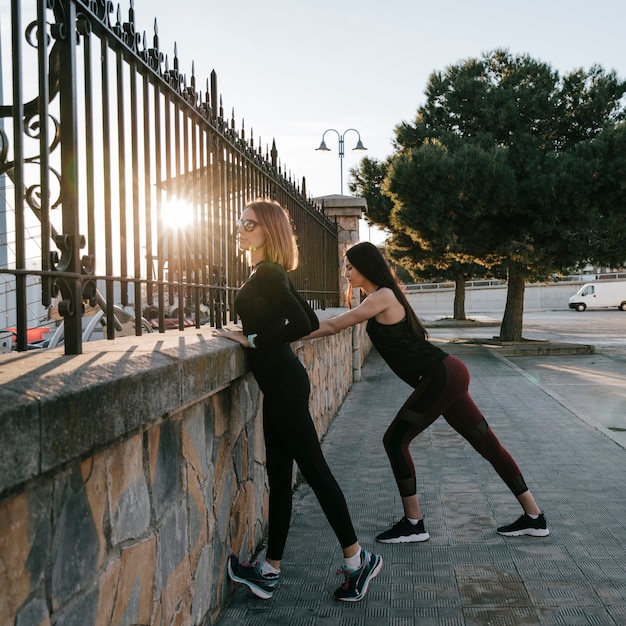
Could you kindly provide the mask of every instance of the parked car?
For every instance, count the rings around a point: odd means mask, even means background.
[[[623,311],[626,311],[626,281],[597,281],[592,283],[587,283],[582,286],[577,293],[569,298],[569,307],[581,312],[588,308],[609,308],[616,307]]]

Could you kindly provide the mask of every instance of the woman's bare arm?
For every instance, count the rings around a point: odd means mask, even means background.
[[[395,296],[391,290],[386,288],[372,293],[362,302],[358,306],[330,319],[320,320],[320,328],[301,339],[305,340],[328,336],[337,333],[347,328],[358,324],[374,317],[389,307],[392,298],[393,302],[397,302]]]

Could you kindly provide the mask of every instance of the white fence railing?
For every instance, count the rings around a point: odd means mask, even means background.
[[[538,284],[545,285],[591,282],[595,280],[609,280],[626,279],[626,272],[608,272],[608,273],[561,276],[556,277],[552,280],[543,282]],[[422,283],[408,284],[404,285],[405,291],[410,292],[440,290],[454,289],[456,284],[452,281],[436,283]],[[505,280],[495,279],[484,279],[480,280],[472,280],[466,281],[465,285],[466,289],[497,287],[501,287],[507,284]]]

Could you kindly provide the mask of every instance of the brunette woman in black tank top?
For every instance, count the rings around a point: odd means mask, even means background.
[[[386,431],[383,441],[402,500],[404,515],[400,521],[376,537],[378,541],[386,543],[425,541],[430,537],[425,528],[417,495],[415,468],[409,450],[410,442],[441,415],[460,434],[490,463],[518,500],[525,512],[514,523],[497,528],[497,532],[506,536],[547,536],[549,532],[545,519],[514,460],[498,440],[468,392],[469,372],[461,361],[429,342],[427,333],[396,281],[385,259],[377,247],[367,241],[349,248],[346,254],[345,275],[349,284],[349,302],[352,288],[360,289],[366,297],[358,306],[334,318],[322,321],[319,329],[308,335],[307,339],[333,334],[367,320],[366,330],[374,346],[393,371],[414,389]]]
[[[300,361],[291,350],[290,343],[318,328],[319,323],[316,315],[291,284],[287,272],[297,266],[298,252],[289,217],[285,209],[273,201],[261,200],[246,205],[238,224],[238,242],[241,250],[246,251],[253,271],[236,296],[235,305],[244,329],[216,331],[215,335],[239,342],[246,350],[249,365],[263,394],[263,426],[269,487],[268,541],[265,561],[256,564],[243,563],[233,554],[228,559],[228,574],[233,581],[247,585],[254,594],[265,599],[272,598],[278,579],[292,512],[292,481],[294,460],[315,494],[342,548],[345,563],[338,573],[344,575],[344,583],[334,593],[335,599],[352,602],[361,600],[367,592],[370,581],[378,574],[382,566],[382,557],[360,548],[343,493],[325,461],[309,410],[309,378]]]

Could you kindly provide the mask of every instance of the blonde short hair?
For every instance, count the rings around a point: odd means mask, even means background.
[[[247,204],[245,208],[249,208],[253,210],[260,225],[264,228],[266,236],[265,255],[265,260],[279,264],[288,271],[293,270],[298,266],[298,251],[296,239],[288,212],[284,207],[274,200],[261,198]]]

